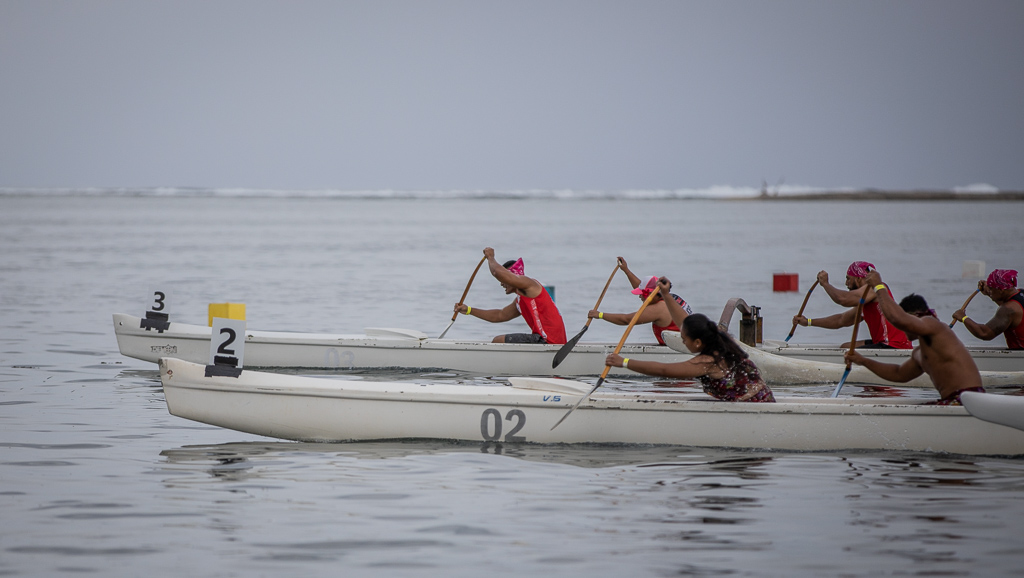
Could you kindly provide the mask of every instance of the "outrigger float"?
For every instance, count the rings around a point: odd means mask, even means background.
[[[312,442],[333,442],[402,439],[437,439],[511,443],[585,443],[664,444],[704,447],[805,451],[863,450],[897,450],[979,455],[1024,456],[1024,423],[1020,418],[1023,407],[1002,405],[1022,398],[982,393],[981,400],[996,407],[1002,418],[1016,419],[1017,426],[1001,425],[972,416],[965,407],[925,405],[921,401],[868,398],[777,398],[778,403],[734,403],[718,401],[702,395],[597,390],[554,430],[554,425],[592,386],[587,383],[565,379],[509,377],[510,386],[499,386],[381,382],[275,374],[165,358],[158,362],[166,401],[170,414],[210,425],[273,438]]]

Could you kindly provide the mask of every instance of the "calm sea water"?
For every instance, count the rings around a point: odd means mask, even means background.
[[[694,308],[716,318],[731,296],[762,307],[765,337],[782,339],[817,270],[826,269],[838,285],[851,260],[873,261],[898,296],[918,291],[946,318],[973,291],[975,280],[960,278],[963,261],[983,260],[988,267],[1024,269],[1019,250],[1022,231],[1020,203],[588,200],[235,198],[177,198],[0,195],[0,574],[4,576],[284,576],[674,575],[733,576],[1018,575],[1024,559],[1019,546],[1024,523],[1024,460],[906,453],[801,453],[634,446],[487,446],[441,442],[306,444],[281,442],[194,423],[168,415],[154,366],[120,356],[112,332],[111,313],[142,314],[154,287],[169,292],[172,320],[204,324],[208,302],[245,302],[250,328],[304,331],[359,332],[370,326],[406,327],[437,334],[445,327],[484,246],[495,247],[499,260],[523,256],[528,274],[554,286],[570,335],[579,330],[620,254],[638,274],[668,275]],[[509,302],[493,279],[482,272],[466,300],[475,307],[500,307]],[[460,317],[448,335],[479,338],[518,329]],[[608,311],[633,311],[639,303],[619,276],[601,307]],[[495,381],[501,376],[363,374],[364,379]],[[843,332],[800,328],[794,341],[834,343],[850,337]],[[773,272],[799,273],[800,293],[772,293]],[[819,317],[839,310],[820,291],[811,297],[806,313]],[[616,341],[622,328],[594,322],[587,339]],[[973,318],[987,318],[996,307],[981,296],[969,306]],[[798,395],[827,395],[831,386],[787,390]],[[631,341],[650,341],[649,329],[637,329]],[[902,395],[928,397],[933,392],[906,389]],[[874,395],[848,385],[849,395]],[[620,380],[611,387],[639,387]]]

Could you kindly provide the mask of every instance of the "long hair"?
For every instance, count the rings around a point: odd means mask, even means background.
[[[710,355],[718,366],[724,360],[729,369],[748,357],[739,345],[726,333],[720,330],[717,324],[702,314],[690,314],[684,321],[682,329],[689,338],[694,340],[699,339],[702,343],[703,347],[699,354]]]

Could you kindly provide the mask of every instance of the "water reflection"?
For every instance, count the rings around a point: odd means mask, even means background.
[[[855,393],[853,397],[866,398],[879,398],[906,397],[906,390],[903,388],[880,385],[863,385],[859,393]]]
[[[290,460],[303,455],[311,455],[327,458],[334,456],[359,459],[391,459],[415,456],[460,453],[474,453],[508,457],[535,462],[555,463],[585,468],[598,468],[627,465],[647,467],[707,466],[714,470],[730,471],[737,474],[752,475],[751,468],[771,461],[772,457],[729,457],[746,450],[714,450],[672,446],[612,444],[506,444],[498,442],[476,442],[436,440],[396,441],[335,443],[271,442],[238,442],[210,445],[185,446],[161,451],[167,465],[207,465],[212,476],[223,478],[236,477],[256,464],[267,464]]]

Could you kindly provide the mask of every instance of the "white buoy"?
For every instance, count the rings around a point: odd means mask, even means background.
[[[962,271],[962,278],[981,279],[985,277],[985,261],[968,260],[963,262]]]

